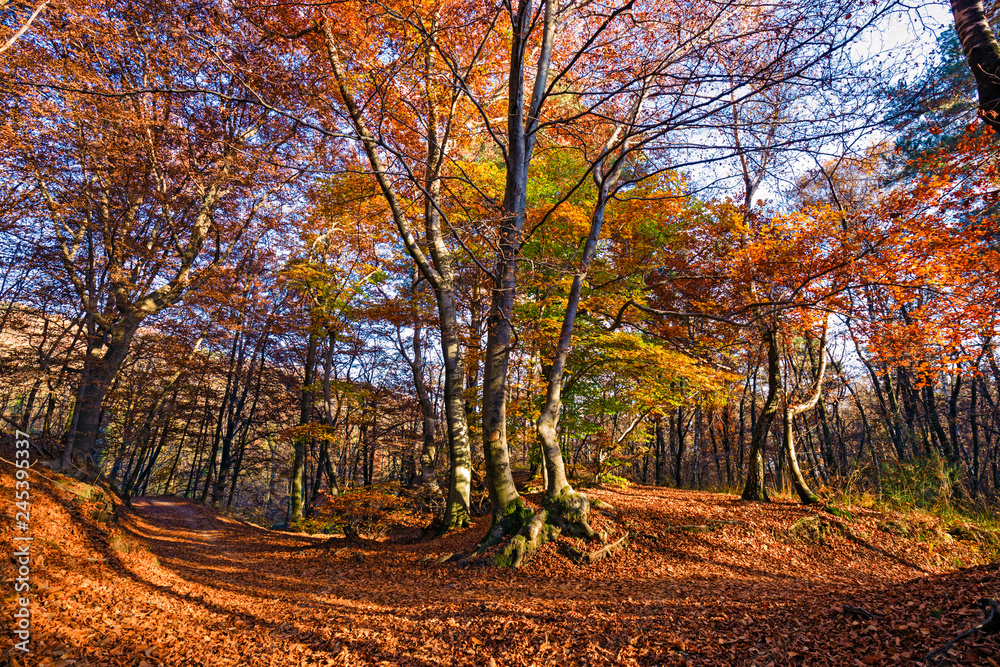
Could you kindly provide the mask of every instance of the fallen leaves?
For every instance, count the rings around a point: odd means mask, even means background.
[[[486,531],[488,519],[446,537],[404,544],[385,541],[333,539],[325,549],[300,549],[328,538],[275,532],[219,516],[204,507],[176,498],[143,499],[114,527],[93,522],[87,506],[70,502],[64,489],[40,486],[34,502],[45,522],[37,534],[47,540],[45,567],[35,572],[33,646],[39,665],[362,665],[780,665],[914,665],[926,652],[979,621],[973,600],[994,593],[998,567],[984,563],[957,572],[947,566],[958,557],[977,563],[969,542],[942,538],[931,555],[921,540],[878,527],[898,526],[905,518],[856,509],[854,519],[826,517],[847,527],[816,543],[787,539],[787,528],[816,511],[791,504],[748,505],[726,495],[653,488],[592,491],[593,495],[613,504],[629,531],[641,536],[627,548],[590,566],[574,564],[556,544],[547,545],[518,573],[487,567],[460,568],[446,556],[466,552]],[[1000,657],[995,639],[971,639],[949,654],[954,664],[993,665]],[[136,546],[126,553],[107,546],[112,533]],[[710,531],[667,530],[673,526],[712,526]]]

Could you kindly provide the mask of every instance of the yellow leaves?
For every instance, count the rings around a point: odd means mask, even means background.
[[[658,342],[650,342],[638,334],[618,331],[597,336],[592,343],[600,349],[601,356],[634,380],[631,390],[633,400],[654,409],[677,404],[686,397],[695,397],[699,401],[708,401],[725,389],[725,383],[731,381],[733,377],[681,352],[669,348]]]
[[[570,237],[577,237],[586,236],[589,232],[592,218],[591,213],[591,207],[585,207],[571,203],[567,203],[559,208],[559,220],[564,223],[565,228]]]
[[[337,436],[332,428],[326,425],[317,423],[309,423],[288,428],[282,431],[282,435],[290,440],[320,440],[330,442],[338,442],[340,436]]]

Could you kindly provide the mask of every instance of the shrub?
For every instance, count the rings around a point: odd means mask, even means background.
[[[339,532],[352,539],[362,535],[376,539],[384,537],[391,527],[413,513],[412,503],[406,498],[401,496],[401,489],[398,483],[388,484],[349,490],[337,496],[330,496],[306,519],[298,526],[307,532],[334,533]]]
[[[625,488],[630,487],[631,483],[628,479],[609,472],[604,472],[595,476],[594,483]]]

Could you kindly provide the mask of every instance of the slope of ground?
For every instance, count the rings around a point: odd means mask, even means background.
[[[728,495],[655,488],[592,491],[617,509],[635,538],[627,550],[589,567],[575,565],[552,543],[520,572],[428,562],[426,558],[466,550],[485,532],[486,520],[444,539],[404,544],[334,540],[323,549],[298,549],[323,542],[324,538],[271,531],[220,516],[196,504],[169,497],[142,499],[126,514],[112,497],[62,478],[58,484],[32,473],[33,594],[32,653],[26,657],[4,645],[0,653],[15,665],[490,665],[914,665],[926,652],[979,621],[975,599],[999,595],[996,566],[985,562],[974,541],[952,538],[927,521],[851,507],[851,518],[822,513],[811,536],[788,537],[791,525],[818,512],[795,504],[747,505]],[[1000,655],[994,638],[963,642],[952,654],[953,664],[997,665]],[[13,607],[13,565],[6,558],[2,569],[7,618]],[[12,469],[0,465],[0,493],[13,508]],[[5,516],[3,542],[12,544],[11,516]]]

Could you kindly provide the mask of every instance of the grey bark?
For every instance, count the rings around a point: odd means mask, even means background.
[[[764,450],[768,433],[779,408],[780,388],[780,352],[777,327],[773,323],[761,326],[761,334],[766,347],[768,366],[768,393],[760,415],[756,420],[752,430],[747,476],[742,496],[745,501],[770,502],[765,483]]]
[[[426,253],[414,234],[378,147],[378,143],[368,127],[362,110],[348,85],[334,28],[329,19],[324,19],[321,28],[325,41],[327,58],[354,129],[363,146],[374,176],[385,198],[406,250],[435,291],[440,320],[442,353],[445,366],[445,412],[448,432],[450,461],[449,488],[443,530],[468,525],[471,488],[471,455],[463,392],[465,381],[459,343],[459,324],[456,306],[456,281],[454,259],[444,240],[441,222],[441,174],[448,136],[440,136],[438,112],[435,103],[430,105],[427,146],[426,177],[423,183],[425,210],[425,235],[430,255]],[[424,58],[433,59],[433,54],[427,48]],[[431,68],[433,63],[425,60],[425,67]],[[453,107],[457,100],[457,94],[453,99]]]
[[[793,485],[801,501],[805,504],[814,504],[820,501],[819,497],[811,491],[802,474],[798,461],[794,440],[793,420],[798,415],[815,408],[821,397],[827,362],[828,323],[824,323],[823,333],[820,341],[819,364],[809,398],[803,402],[796,404],[788,403],[787,396],[783,419],[784,441],[785,453],[788,458]]]
[[[976,81],[980,107],[984,120],[995,129],[1000,129],[1000,47],[988,23],[982,0],[952,0],[951,4],[956,29],[968,64]]]

